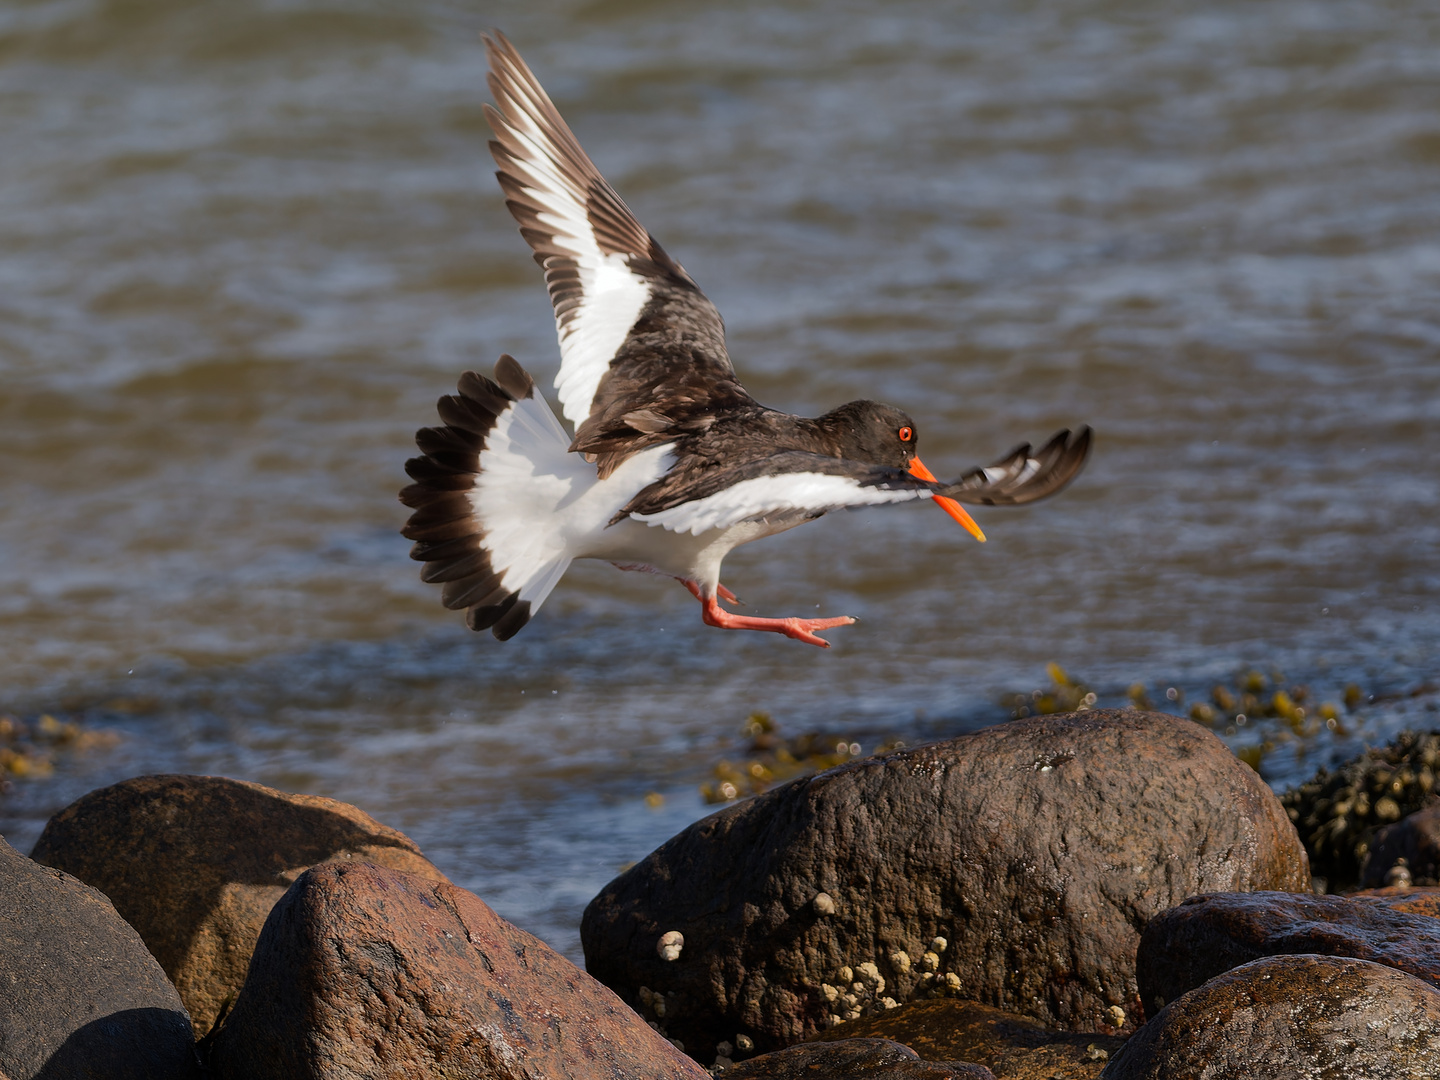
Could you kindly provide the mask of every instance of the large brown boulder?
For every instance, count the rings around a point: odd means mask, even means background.
[[[786,785],[698,821],[606,886],[584,912],[582,938],[588,969],[705,1060],[715,1045],[742,1032],[762,1051],[782,1047],[893,1004],[940,994],[970,998],[1080,1031],[1131,1030],[1142,1016],[1134,972],[1135,947],[1148,918],[1201,891],[1308,888],[1309,867],[1294,830],[1270,789],[1211,733],[1189,720],[1136,710],[1096,711],[1021,720],[951,740],[849,764]]]
[[[176,986],[199,1032],[207,1031],[240,990],[254,945],[268,912],[303,871],[319,862],[362,859],[440,881],[448,880],[421,853],[413,841],[348,804],[317,796],[284,793],[258,784],[220,777],[161,775],[135,778],[89,793],[51,818],[31,855],[36,861],[62,869],[105,893],[140,936]]]
[[[708,1080],[708,1073],[655,1032],[610,991],[534,937],[503,921],[475,895],[457,887],[365,863],[326,863],[304,873],[271,912],[258,943],[244,987],[233,1009],[211,1040],[209,1063],[216,1080],[354,1080],[359,1077],[451,1080]]]
[[[997,1080],[992,1071],[980,1065],[954,1061],[940,1062],[923,1060],[909,1047],[881,1038],[858,1038],[824,1043],[808,1043],[769,1053],[725,1069],[721,1074],[727,1080]]]
[[[822,1041],[851,1038],[884,1038],[906,1045],[927,1061],[970,1061],[988,1067],[999,1080],[1096,1080],[1109,1058],[1124,1043],[1124,1038],[1096,1033],[1075,1033],[1052,1030],[1036,1020],[971,1001],[942,998],[915,1001],[836,1027],[816,1038]]]
[[[1328,956],[1271,956],[1235,968],[1172,1002],[1125,1044],[1102,1074],[1103,1080],[1167,1080],[1202,1076],[1207,1080],[1331,1080],[1335,1078],[1422,1078],[1440,1075],[1440,991],[1396,969],[1362,960]]]
[[[106,896],[60,871],[37,865],[0,840],[0,1076],[21,1080],[198,1080],[199,1068],[190,1021],[174,989],[135,931],[119,916]]]
[[[1440,920],[1425,915],[1406,913],[1381,904],[1340,897],[1268,892],[1196,896],[1153,918],[1142,933],[1137,958],[1137,978],[1147,1015],[1154,1016],[1171,1001],[1228,970],[1264,956],[1283,954],[1318,954],[1353,957],[1395,967],[1440,988]]]

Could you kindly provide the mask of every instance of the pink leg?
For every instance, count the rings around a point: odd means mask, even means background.
[[[729,613],[720,608],[715,597],[698,597],[702,603],[702,618],[707,625],[723,628],[758,630],[781,633],[789,637],[828,649],[831,643],[815,635],[815,631],[853,624],[856,620],[848,616],[825,619],[805,619],[795,618],[771,619],[738,615]]]
[[[638,564],[611,562],[615,567],[623,571],[633,571],[670,576],[646,564]],[[731,604],[738,604],[742,603],[730,590],[718,582],[716,588],[720,598]],[[695,582],[681,577],[674,578],[683,584],[692,594],[697,599],[703,599],[699,585]]]
[[[731,604],[737,604],[741,603],[732,591],[717,582],[716,589],[720,598]],[[697,600],[704,600],[700,586],[695,582],[682,578],[677,578]]]

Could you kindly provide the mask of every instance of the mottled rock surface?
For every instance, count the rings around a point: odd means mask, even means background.
[[[37,865],[0,840],[0,1074],[14,1080],[194,1080],[199,1076],[192,1028],[179,997],[135,931],[122,920],[105,895],[58,870]]]
[[[885,1038],[907,1045],[926,1060],[954,1060],[972,1062],[988,1067],[999,1080],[1096,1080],[1111,1055],[1125,1042],[1121,1037],[1092,1033],[1075,1033],[1052,1030],[1033,1019],[971,1001],[943,998],[911,1002],[840,1026],[817,1037],[821,1041],[856,1037]]]
[[[1273,793],[1214,736],[1190,720],[1133,710],[1099,710],[1020,720],[956,739],[844,765],[729,807],[689,827],[611,883],[588,906],[581,928],[588,969],[707,1061],[715,1044],[742,1031],[764,1052],[897,1003],[938,994],[971,998],[1081,1032],[1130,1030],[1142,1019],[1133,963],[1140,932],[1150,917],[1199,891],[1309,888],[1308,866],[1296,835]],[[675,960],[661,958],[656,945],[671,930],[684,937]]]
[[[239,992],[260,927],[273,906],[304,869],[324,861],[360,859],[442,881],[446,880],[408,837],[383,825],[351,805],[318,796],[285,793],[257,784],[220,777],[161,775],[134,778],[88,794],[51,818],[31,856],[37,861],[64,870],[105,893],[142,938],[176,986],[199,1032],[204,1033]]]
[[[1404,858],[1411,884],[1418,886],[1436,886],[1440,881],[1440,804],[1413,813],[1400,821],[1377,830],[1370,844],[1361,872],[1361,885],[1366,888],[1378,888],[1387,885],[1386,875]]]
[[[1395,911],[1440,918],[1440,887],[1420,887],[1406,888],[1388,887],[1349,894],[1348,898],[1379,904]]]
[[[1229,971],[1171,1003],[1124,1045],[1101,1075],[1106,1080],[1173,1080],[1200,1076],[1208,1080],[1414,1080],[1440,1075],[1440,994],[1428,984],[1390,967],[1350,958],[1298,955],[1268,957]]]
[[[910,1047],[882,1038],[856,1038],[832,1042],[803,1044],[759,1056],[726,1069],[722,1074],[727,1080],[997,1080],[992,1072],[981,1065],[963,1062],[922,1060]]]
[[[1137,956],[1137,978],[1147,1014],[1154,1017],[1166,1004],[1224,972],[1264,956],[1283,954],[1316,954],[1355,957],[1397,968],[1440,988],[1440,920],[1350,898],[1273,892],[1196,896],[1150,920],[1142,935]]]
[[[707,1072],[647,1026],[619,998],[539,940],[500,919],[477,896],[455,886],[367,864],[331,862],[306,871],[271,912],[260,937],[243,991],[210,1043],[209,1065],[217,1080],[355,1080],[360,1077],[450,1080],[707,1080]]]

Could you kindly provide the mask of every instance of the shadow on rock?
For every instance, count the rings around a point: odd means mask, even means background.
[[[117,1080],[122,1077],[199,1077],[198,1058],[190,1044],[192,1030],[182,1013],[158,1008],[140,1008],[120,1011],[92,1021],[70,1034],[39,1070],[32,1074],[34,1080]]]

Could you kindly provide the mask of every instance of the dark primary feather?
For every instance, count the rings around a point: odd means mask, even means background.
[[[607,476],[626,456],[693,429],[714,412],[755,402],[737,380],[726,350],[722,317],[686,272],[652,238],[590,160],[530,70],[503,35],[485,38],[490,68],[489,85],[497,105],[486,113],[496,137],[490,146],[507,204],[544,271],[556,317],[562,331],[575,318],[583,299],[579,269],[572,255],[555,244],[555,231],[540,219],[542,208],[525,193],[526,183],[517,166],[532,153],[513,131],[528,116],[557,147],[557,161],[571,190],[581,195],[594,238],[603,253],[624,255],[631,271],[645,279],[651,295],[597,387],[589,415],[577,424],[573,450],[597,456],[601,477]],[[632,427],[626,417],[646,413],[646,426]]]
[[[1040,451],[1032,455],[1029,444],[1024,444],[988,467],[971,470],[953,483],[935,487],[937,493],[965,504],[998,506],[1027,504],[1057,493],[1079,474],[1087,458],[1092,442],[1092,428],[1085,426],[1073,434],[1066,428],[1051,438]],[[1027,464],[1032,457],[1036,463],[1035,469],[1027,475]]]

